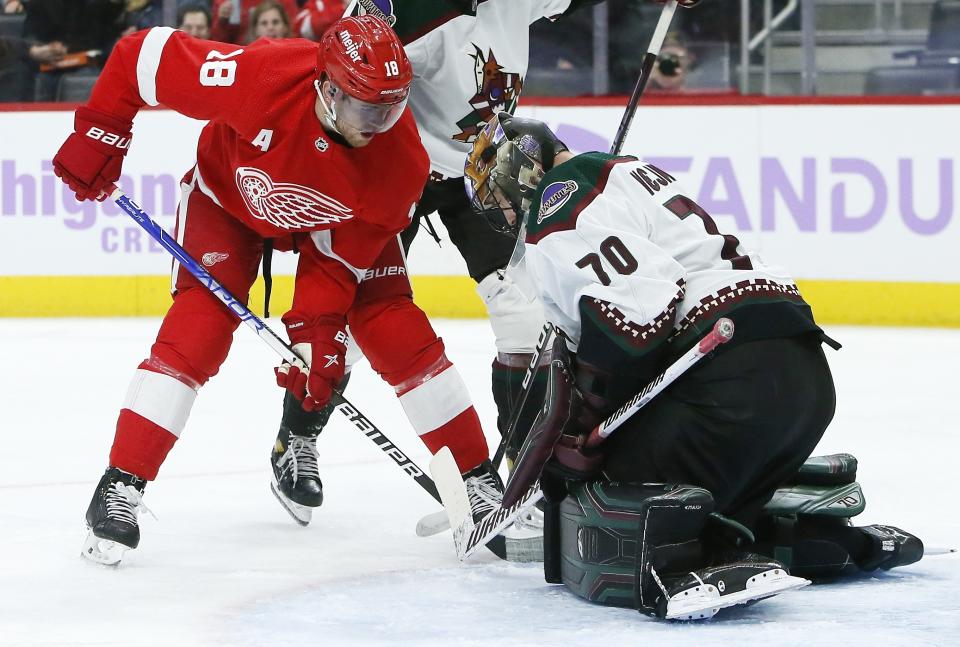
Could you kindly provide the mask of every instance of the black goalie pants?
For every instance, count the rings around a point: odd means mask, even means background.
[[[621,481],[692,484],[710,490],[716,503],[716,510],[753,528],[774,490],[786,482],[813,451],[835,413],[835,391],[832,377],[817,334],[793,338],[750,341],[703,359],[621,427],[605,442],[604,474],[612,480]]]

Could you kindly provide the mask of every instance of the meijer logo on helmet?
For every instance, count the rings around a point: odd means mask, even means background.
[[[361,58],[357,50],[359,46],[356,42],[355,43],[347,30],[341,30],[339,34],[341,41],[345,48],[346,52],[354,62],[360,62]]]

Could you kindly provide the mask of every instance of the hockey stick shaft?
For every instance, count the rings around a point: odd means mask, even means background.
[[[728,341],[733,337],[734,325],[731,319],[723,318],[716,322],[711,331],[692,348],[652,381],[623,407],[602,423],[601,427],[609,423],[616,423],[604,436],[599,436],[599,427],[594,429],[586,444],[589,448],[598,444],[618,426],[645,405],[701,358],[719,345]],[[538,481],[531,485],[519,500],[508,508],[499,507],[475,523],[471,520],[465,520],[454,533],[454,540],[459,558],[463,560],[507,526],[524,510],[543,496]]]
[[[517,434],[517,428],[520,416],[525,407],[540,367],[540,360],[555,331],[552,324],[546,323],[541,332],[538,342],[526,371],[522,386],[522,393],[518,404],[511,413],[511,417],[508,426],[492,459],[494,470],[498,469],[507,448]]]
[[[203,285],[223,303],[245,324],[250,328],[285,361],[292,363],[298,360],[306,364],[290,346],[223,286],[137,204],[116,187],[112,187],[111,199],[167,251]],[[442,502],[432,479],[386,437],[374,424],[348,401],[339,390],[334,389],[332,399],[335,408],[348,418],[361,432],[369,438],[406,473],[437,501]]]
[[[650,382],[644,388],[595,428],[591,432],[586,442],[586,447],[595,447],[610,435],[628,419],[703,357],[720,345],[729,341],[733,336],[735,328],[731,319],[722,318],[715,323],[712,330],[693,347]]]
[[[669,0],[664,6],[652,37],[650,45],[642,61],[641,70],[610,150],[611,155],[619,155],[636,112],[641,97],[647,85],[678,5],[677,0]]]

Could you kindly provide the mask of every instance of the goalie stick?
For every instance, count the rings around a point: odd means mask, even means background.
[[[507,447],[516,434],[520,415],[524,409],[533,383],[540,368],[540,360],[546,348],[556,331],[555,327],[551,323],[546,323],[542,330],[536,347],[527,368],[522,384],[521,396],[518,405],[514,408],[506,430],[491,461],[495,470],[499,468]],[[416,535],[423,537],[431,536],[450,529],[449,518],[445,510],[441,510],[425,516],[418,521],[416,528]]]
[[[472,517],[464,484],[449,449],[445,447],[434,456],[430,464],[431,473],[438,488],[451,525],[458,558],[462,561],[512,523],[516,517],[543,497],[538,481],[531,485],[516,503],[507,508],[499,507],[475,523]],[[730,319],[721,318],[704,338],[655,378],[635,396],[591,432],[587,444],[593,446],[599,444],[617,428],[704,356],[721,344],[730,340],[734,333],[734,324]],[[589,440],[597,438],[592,445]]]
[[[466,489],[451,451],[445,445],[431,460],[430,469],[438,488],[453,531],[453,537],[459,561],[464,560],[511,524],[517,516],[544,497],[537,482],[510,508],[499,507],[486,515],[478,522],[474,522],[471,512]]]
[[[648,82],[664,41],[678,4],[677,0],[669,0],[664,6],[652,37],[651,42],[641,64],[641,70],[611,147],[610,154],[615,156],[619,155],[639,103],[642,94]]]
[[[594,447],[598,445],[629,418],[700,359],[720,345],[732,339],[735,328],[733,321],[727,318],[721,318],[715,324],[711,331],[663,372],[651,381],[648,385],[592,430],[585,443],[586,447]]]
[[[196,279],[219,299],[244,323],[250,328],[286,362],[291,363],[298,360],[306,364],[293,349],[260,319],[226,289],[143,210],[117,187],[113,185],[110,197],[117,205],[187,269]],[[434,482],[420,467],[387,438],[379,428],[347,400],[339,389],[334,389],[331,401],[337,410],[342,414],[361,432],[379,447],[396,465],[413,479],[438,502],[442,502]]]

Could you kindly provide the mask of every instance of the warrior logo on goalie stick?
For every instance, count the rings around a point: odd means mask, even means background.
[[[353,218],[352,209],[333,198],[309,187],[290,183],[275,183],[269,175],[259,169],[251,167],[239,167],[236,171],[236,183],[250,213],[256,218],[283,229],[306,229],[325,224],[336,223]]]

